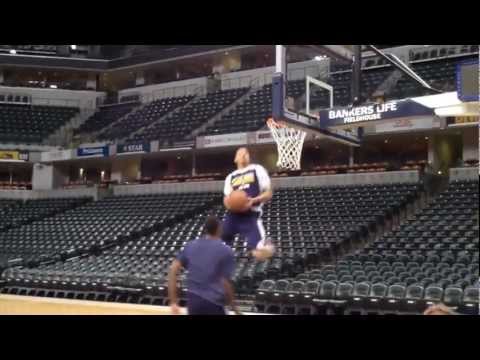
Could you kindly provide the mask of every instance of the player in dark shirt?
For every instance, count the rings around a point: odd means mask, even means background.
[[[176,315],[180,313],[177,295],[177,277],[179,272],[183,268],[188,270],[187,281],[187,307],[189,315],[226,315],[225,306],[230,306],[234,312],[239,313],[234,303],[234,292],[231,280],[235,266],[234,254],[231,248],[223,243],[221,239],[221,223],[216,217],[208,217],[205,226],[205,236],[191,242],[185,246],[184,250],[180,252],[177,258],[173,263],[169,274],[168,287],[170,303],[172,314]]]

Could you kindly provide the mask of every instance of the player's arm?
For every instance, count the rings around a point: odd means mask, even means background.
[[[256,170],[259,181],[261,192],[258,196],[252,199],[253,205],[257,205],[263,203],[265,203],[271,200],[273,196],[272,184],[269,176],[266,170],[262,166],[258,166]]]
[[[168,277],[168,293],[172,314],[176,315],[180,314],[180,309],[178,305],[178,296],[177,291],[178,293],[177,285],[178,275],[183,267],[181,261],[176,258],[171,265]]]
[[[231,185],[231,175],[228,175],[225,181],[224,190],[224,196],[223,203],[225,207],[226,208],[228,209],[227,199],[230,194],[232,193],[233,189]]]
[[[260,195],[254,198],[252,198],[252,201],[253,205],[257,205],[263,203],[265,203],[271,200],[273,196],[273,192],[272,189],[268,189],[260,194]]]

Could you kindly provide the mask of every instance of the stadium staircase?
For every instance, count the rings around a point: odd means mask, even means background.
[[[403,73],[399,70],[394,70],[390,76],[381,84],[380,85],[372,94],[373,97],[379,96],[383,96],[385,94],[390,93],[390,92],[397,84],[399,80],[403,77]]]
[[[80,112],[67,123],[58,129],[52,134],[44,140],[44,145],[54,146],[58,146],[66,148],[72,144],[74,135],[74,130],[77,129],[95,113],[95,110],[89,109],[81,109]]]
[[[203,131],[218,120],[222,118],[226,114],[245,102],[250,96],[261,88],[259,84],[259,79],[256,79],[251,82],[249,90],[242,96],[235,101],[220,112],[211,118],[201,126],[193,130],[190,134],[185,137],[185,139],[190,139],[194,138]]]
[[[124,141],[130,138],[132,138],[136,136],[140,136],[145,133],[147,133],[149,128],[161,123],[167,118],[174,114],[179,112],[186,107],[190,105],[195,104],[198,100],[202,98],[201,93],[201,89],[197,89],[196,91],[196,95],[188,102],[181,106],[180,106],[165,114],[153,122],[144,127],[140,128],[128,136],[122,139],[122,141]]]
[[[102,134],[107,133],[110,129],[114,128],[118,124],[122,122],[129,116],[136,113],[144,108],[150,104],[148,103],[143,103],[139,106],[134,108],[133,110],[122,116],[112,123],[96,132],[89,134],[88,135],[88,140],[91,141],[96,141]]]

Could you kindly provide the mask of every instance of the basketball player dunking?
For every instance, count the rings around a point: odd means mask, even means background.
[[[248,149],[244,148],[237,149],[234,161],[238,169],[228,175],[225,182],[224,193],[224,205],[228,209],[227,197],[235,190],[242,190],[246,192],[249,198],[246,212],[239,213],[235,213],[228,211],[223,224],[223,234],[222,239],[227,245],[232,245],[235,235],[239,234],[243,236],[247,239],[247,248],[256,259],[260,261],[266,260],[272,257],[274,253],[274,248],[272,244],[267,241],[265,231],[261,221],[262,209],[263,204],[271,200],[273,194],[271,184],[270,178],[265,168],[260,165],[250,163],[250,155]]]

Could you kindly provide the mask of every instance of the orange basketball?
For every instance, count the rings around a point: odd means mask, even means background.
[[[230,211],[235,212],[244,212],[246,208],[246,206],[248,202],[248,197],[245,191],[238,190],[237,191],[233,191],[227,199],[227,206]]]

